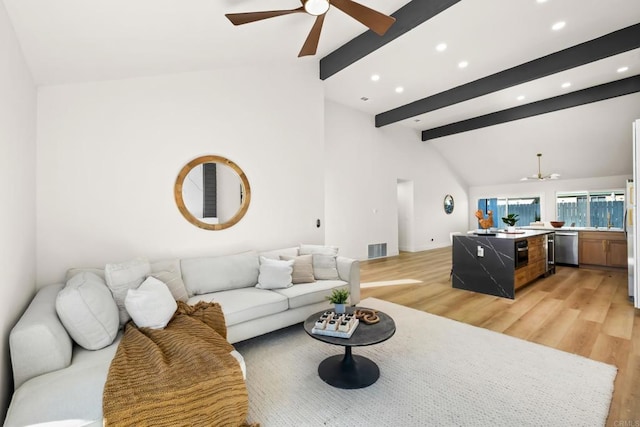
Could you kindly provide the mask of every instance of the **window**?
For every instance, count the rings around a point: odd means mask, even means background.
[[[540,197],[522,197],[520,198],[499,198],[479,199],[478,204],[478,209],[482,210],[486,214],[488,210],[492,210],[494,218],[494,227],[500,228],[505,225],[501,219],[511,213],[518,214],[517,226],[527,226],[532,222],[540,220]]]
[[[558,194],[556,197],[557,219],[564,222],[567,226],[588,227],[600,227],[605,228],[610,227],[619,228],[623,227],[625,204],[625,197],[624,190],[615,190],[613,191],[607,191],[579,192]]]
[[[587,215],[587,193],[581,193],[579,194],[559,194],[556,196],[557,220],[565,222],[565,225],[570,226],[583,227],[588,226]]]

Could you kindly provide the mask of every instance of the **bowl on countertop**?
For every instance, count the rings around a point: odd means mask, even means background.
[[[563,221],[550,221],[550,224],[555,228],[561,228],[566,223]]]

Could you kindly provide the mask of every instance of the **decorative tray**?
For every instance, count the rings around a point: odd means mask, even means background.
[[[347,339],[351,337],[359,324],[359,320],[355,316],[351,315],[338,314],[328,311],[323,314],[316,322],[315,326],[311,330],[312,334],[328,336]],[[340,327],[340,330],[334,329],[329,329],[332,327]]]

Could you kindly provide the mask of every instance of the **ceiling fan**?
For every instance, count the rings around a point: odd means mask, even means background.
[[[296,9],[226,14],[225,16],[235,25],[240,25],[279,16],[296,13],[307,13],[316,17],[315,22],[300,51],[298,57],[313,55],[316,53],[321,31],[326,13],[332,5],[361,23],[379,35],[384,35],[395,21],[395,18],[386,15],[355,2],[351,0],[301,0],[302,6]]]
[[[553,173],[545,175],[541,174],[541,169],[540,165],[542,153],[537,153],[538,161],[538,173],[533,175],[521,178],[521,181],[536,180],[542,181],[545,180],[549,179],[553,180],[555,179],[559,179],[560,175],[561,174]]]

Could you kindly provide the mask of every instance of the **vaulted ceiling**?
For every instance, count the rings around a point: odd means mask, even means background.
[[[296,58],[315,18],[304,13],[284,16],[235,27],[223,15],[227,13],[300,8],[300,0],[3,0],[37,84],[53,84],[125,78],[232,66],[283,65],[301,62],[316,64],[328,99],[372,115],[372,126],[406,126],[415,130],[417,142],[433,145],[469,185],[511,183],[537,170],[535,152],[544,152],[543,169],[562,174],[563,179],[631,174],[631,119],[640,118],[640,1],[636,0],[393,0],[359,0],[362,4],[398,18],[385,37],[377,36],[333,6],[327,13],[316,57]],[[554,30],[552,26],[564,21],[562,28]]]

